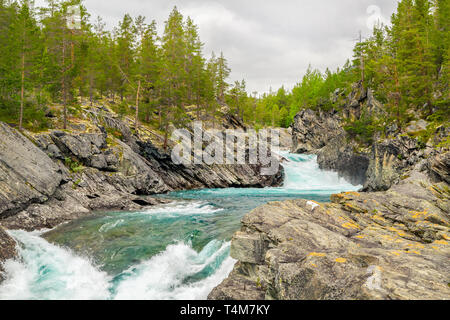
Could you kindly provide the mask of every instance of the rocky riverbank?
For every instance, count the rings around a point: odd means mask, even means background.
[[[2,227],[0,225],[0,261],[4,261],[15,257],[16,253],[15,245],[16,245],[15,241],[10,237],[8,235]],[[3,271],[2,265],[0,262],[0,281],[4,280],[3,279],[2,271]]]
[[[438,147],[449,135],[449,127],[439,126],[432,134],[432,139],[425,143],[415,137],[415,133],[426,130],[428,123],[423,120],[413,122],[404,130],[386,123],[385,131],[376,133],[370,145],[361,145],[343,129],[347,119],[359,119],[363,113],[383,118],[383,106],[375,99],[371,90],[356,83],[350,95],[344,98],[338,90],[335,98],[344,101],[339,111],[323,111],[303,110],[296,116],[293,126],[293,152],[316,154],[321,169],[336,171],[352,183],[364,185],[360,193],[353,192],[333,195],[330,204],[301,200],[271,203],[256,209],[243,218],[241,230],[232,239],[231,254],[238,262],[229,277],[209,294],[209,299],[301,299],[450,299],[449,265],[450,249],[450,153],[447,147]]]
[[[386,191],[419,166],[419,170],[425,170],[426,160],[441,153],[435,146],[450,134],[449,127],[440,126],[432,133],[433,139],[425,144],[413,136],[417,133],[427,129],[427,122],[420,120],[421,126],[414,122],[402,131],[394,124],[384,123],[382,132],[375,132],[372,144],[361,144],[354,140],[344,128],[348,120],[361,118],[363,114],[381,119],[385,116],[383,105],[375,99],[372,90],[364,88],[359,84],[355,84],[352,91],[343,101],[339,111],[333,110],[327,112],[308,109],[302,111],[296,115],[292,126],[293,146],[293,153],[309,153],[317,155],[319,164],[322,169],[336,171],[343,177],[355,184],[360,184],[364,186],[363,191]],[[340,94],[338,90],[334,99],[338,99]]]
[[[448,183],[448,173],[450,169],[450,153],[447,153],[428,162],[429,172],[415,172],[386,192],[354,193],[345,193],[332,196],[332,204],[325,204],[304,200],[270,203],[251,212],[242,221],[242,230],[235,235],[232,241],[231,256],[239,261],[230,276],[209,295],[210,299],[396,299],[446,299],[450,298],[449,267],[450,249],[450,191]],[[427,175],[434,171],[434,180]]]
[[[156,194],[179,190],[206,188],[241,187],[262,187],[279,185],[283,179],[283,172],[281,168],[275,176],[260,176],[261,165],[178,165],[172,162],[170,154],[155,146],[149,136],[155,134],[144,128],[140,130],[139,135],[133,134],[128,123],[103,107],[91,107],[84,110],[84,120],[72,121],[70,130],[55,130],[34,134],[29,132],[21,133],[4,123],[0,123],[0,240],[1,244],[0,261],[10,258],[14,253],[15,242],[1,229],[22,229],[30,231],[45,228],[52,228],[64,222],[88,215],[93,211],[108,210],[137,210],[166,201],[151,196]],[[239,122],[233,118],[230,127],[236,126]]]

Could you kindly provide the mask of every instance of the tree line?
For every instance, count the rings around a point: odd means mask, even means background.
[[[68,115],[79,102],[79,97],[87,98],[92,103],[99,99],[107,98],[116,104],[119,113],[130,113],[130,104],[135,112],[135,126],[140,121],[152,123],[167,133],[169,123],[180,124],[188,120],[193,107],[197,117],[213,117],[227,100],[229,85],[227,81],[231,71],[222,52],[218,57],[213,53],[209,59],[204,57],[198,27],[190,17],[185,18],[175,6],[164,25],[163,35],[158,35],[156,21],[147,22],[144,16],[134,18],[126,14],[118,26],[111,31],[106,30],[106,25],[99,16],[94,23],[90,23],[90,16],[80,0],[61,1],[47,0],[47,7],[35,9],[31,0],[15,1],[0,0],[0,119],[18,124],[20,130],[24,125],[42,127],[47,126],[45,114],[48,105],[55,103],[62,104],[63,128],[67,128]]]
[[[105,98],[114,102],[118,113],[134,116],[136,128],[140,122],[149,123],[167,134],[170,123],[181,125],[193,118],[214,120],[224,110],[241,118],[248,124],[256,127],[273,126],[289,127],[297,113],[303,108],[338,109],[342,107],[342,101],[335,99],[336,91],[344,96],[350,92],[353,83],[359,81],[367,88],[372,88],[376,96],[386,107],[389,121],[398,123],[399,128],[414,118],[423,117],[444,121],[449,120],[449,59],[450,51],[449,20],[450,12],[448,0],[401,0],[389,26],[377,25],[369,39],[362,39],[355,45],[353,58],[342,67],[334,71],[327,70],[323,73],[310,67],[299,83],[291,91],[284,88],[258,96],[257,92],[247,93],[245,80],[229,84],[227,80],[231,72],[223,53],[205,58],[198,28],[190,17],[185,18],[175,6],[164,25],[164,32],[158,36],[156,21],[147,22],[144,16],[133,18],[127,13],[113,31],[108,31],[100,16],[93,23],[81,0],[48,0],[46,8],[35,8],[30,0],[14,1],[0,0],[0,120],[16,123],[21,127],[40,129],[48,127],[48,105],[62,104],[63,128],[67,127],[68,114],[75,113],[81,96],[92,103]],[[362,119],[360,125],[375,127],[377,119]],[[78,27],[71,27],[74,7],[77,11]]]
[[[403,0],[398,3],[397,11],[392,16],[390,26],[376,25],[371,36],[367,39],[359,41],[355,46],[353,59],[333,72],[327,69],[325,73],[310,67],[301,81],[288,93],[284,88],[264,95],[258,100],[256,108],[260,111],[255,113],[259,117],[254,120],[262,125],[272,125],[289,126],[297,112],[305,108],[338,109],[343,103],[333,98],[336,90],[346,93],[350,91],[353,83],[360,81],[365,87],[373,90],[377,99],[384,104],[388,113],[388,122],[397,123],[400,128],[415,118],[428,118],[433,121],[448,122],[450,118],[450,92],[449,87],[450,65],[450,0]],[[377,119],[362,119],[366,126],[374,126]]]

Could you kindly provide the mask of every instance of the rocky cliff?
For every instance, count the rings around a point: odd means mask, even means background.
[[[231,254],[238,262],[230,276],[210,294],[209,299],[446,299],[450,298],[449,266],[450,250],[450,192],[448,180],[450,152],[428,160],[426,167],[431,168],[423,172],[416,171],[386,192],[358,193],[354,192],[333,195],[330,205],[303,200],[270,203],[253,211],[243,218],[241,231],[235,234],[232,241]],[[428,177],[432,171],[434,178]]]
[[[4,261],[8,259],[11,259],[15,257],[16,253],[15,245],[16,245],[15,241],[10,237],[8,235],[0,225],[0,261]],[[3,275],[2,274],[3,268],[1,262],[0,265],[0,283],[3,279]]]
[[[151,195],[177,190],[204,188],[240,187],[262,187],[278,185],[282,182],[283,174],[281,168],[275,176],[260,176],[261,165],[177,165],[172,162],[169,149],[167,154],[154,145],[150,139],[146,138],[150,133],[143,128],[139,136],[133,134],[128,124],[103,107],[93,107],[85,110],[86,120],[72,121],[70,130],[53,130],[36,134],[28,132],[21,133],[5,124],[0,122],[0,237],[1,244],[0,261],[9,257],[14,251],[15,244],[1,228],[33,230],[53,227],[61,223],[87,215],[96,210],[136,210],[159,203],[164,200],[151,197]]]
[[[362,115],[383,119],[385,114],[383,105],[375,99],[372,90],[364,88],[360,83],[356,83],[350,94],[343,99],[339,111],[333,110],[327,112],[320,110],[316,111],[309,109],[303,110],[297,114],[292,125],[293,153],[311,153],[317,155],[321,169],[337,171],[340,175],[356,185],[363,185],[363,191],[385,191],[400,181],[402,177],[406,176],[418,166],[422,171],[427,160],[439,153],[436,149],[437,142],[424,144],[413,136],[418,132],[426,130],[427,124],[424,120],[411,122],[409,126],[402,131],[394,124],[385,123],[384,132],[378,132],[374,135],[372,145],[364,145],[353,139],[344,129],[344,125],[350,120],[361,119]],[[449,135],[450,131],[448,127],[440,126],[433,133],[434,139],[440,141]],[[338,91],[334,95],[343,95]]]
[[[348,137],[342,125],[342,118],[338,113],[332,112],[314,111],[310,109],[306,109],[297,114],[292,125],[293,153],[312,153],[318,155],[318,162],[321,169],[337,171],[340,175],[356,185],[363,185],[366,181],[366,174],[369,164],[369,156],[364,153],[358,153],[354,152],[357,143],[349,141]]]
[[[361,145],[343,129],[349,119],[360,119],[363,114],[383,118],[383,107],[374,97],[372,92],[355,83],[351,93],[346,97],[337,90],[335,98],[343,101],[338,111],[302,110],[295,118],[292,126],[293,152],[317,154],[320,168],[335,171],[352,182],[364,186],[360,193],[353,192],[333,195],[327,204],[304,200],[271,203],[256,209],[243,218],[241,230],[233,236],[230,255],[239,261],[229,277],[209,294],[209,299],[291,299],[295,300],[376,299],[450,299],[450,275],[450,240],[450,153],[447,147],[437,147],[449,134],[448,128],[438,127],[432,135],[434,141],[425,144],[415,137],[414,133],[426,130],[428,124],[424,120],[412,122],[403,132],[394,126],[386,125],[385,132],[375,134],[372,145]]]

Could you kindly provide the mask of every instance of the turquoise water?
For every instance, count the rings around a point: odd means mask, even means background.
[[[278,188],[252,189],[212,189],[178,192],[160,196],[174,200],[170,203],[157,206],[138,212],[119,212],[101,213],[63,225],[44,234],[21,231],[9,231],[18,243],[18,248],[21,259],[7,261],[4,266],[7,278],[0,287],[0,299],[205,299],[210,291],[222,281],[231,271],[235,261],[229,256],[230,240],[233,233],[239,230],[242,217],[251,210],[268,202],[299,198],[328,202],[330,194],[343,191],[357,190],[360,186],[353,186],[333,173],[319,170],[315,156],[283,154],[288,161],[283,163],[286,174],[285,186]]]

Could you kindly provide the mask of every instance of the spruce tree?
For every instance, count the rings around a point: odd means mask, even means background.
[[[178,124],[183,120],[185,111],[184,106],[186,90],[186,63],[185,59],[186,55],[186,48],[184,38],[184,32],[183,17],[175,6],[165,24],[164,34],[162,38],[163,64],[162,80],[163,84],[163,95],[167,106],[166,111],[162,114],[164,130],[164,149],[167,149],[168,137],[168,133],[169,121]]]
[[[223,103],[225,100],[225,93],[229,86],[229,85],[226,81],[226,80],[229,76],[231,71],[225,58],[223,54],[223,52],[222,51],[220,56],[217,60],[217,95],[219,100]]]
[[[32,88],[33,80],[36,81],[37,63],[37,57],[40,52],[40,32],[35,19],[31,10],[29,1],[23,1],[17,16],[17,18],[13,24],[13,29],[12,33],[18,46],[18,51],[19,57],[20,83],[20,101],[19,124],[19,130],[22,130],[23,122],[24,102],[26,90]]]

